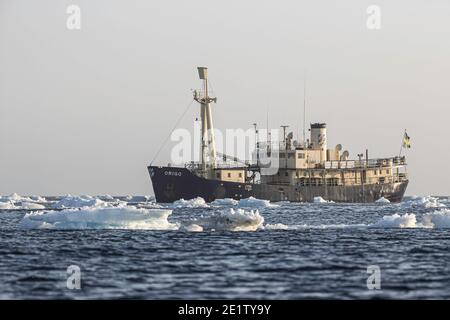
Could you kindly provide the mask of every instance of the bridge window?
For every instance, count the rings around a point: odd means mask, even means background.
[[[336,178],[330,178],[326,179],[326,182],[328,186],[337,186],[338,184],[338,179]]]
[[[298,153],[298,159],[304,159],[305,158],[305,154],[303,153]]]

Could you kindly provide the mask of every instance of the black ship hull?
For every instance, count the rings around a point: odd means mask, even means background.
[[[186,168],[149,166],[148,170],[151,178],[157,203],[169,203],[178,200],[182,198],[186,200],[201,197],[208,202],[223,198],[232,198],[237,200],[245,198],[252,197],[273,201],[312,202],[314,198],[319,196],[327,200],[337,202],[360,203],[367,203],[374,202],[382,197],[386,198],[392,202],[400,202],[404,195],[408,181],[404,181],[395,183],[385,183],[344,186],[303,186],[287,185],[242,183],[205,179],[194,174]]]

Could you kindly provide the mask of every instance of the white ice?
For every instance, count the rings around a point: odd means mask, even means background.
[[[313,202],[316,203],[333,203],[333,201],[329,201],[324,199],[320,196],[316,196],[315,198],[314,196]]]
[[[278,207],[280,206],[275,204],[271,204],[269,200],[257,199],[253,197],[243,199],[239,200],[238,204],[238,207],[243,208],[254,208],[273,207]]]
[[[422,224],[426,227],[437,228],[450,228],[450,210],[448,209],[441,209],[443,210],[438,210],[424,215]]]
[[[238,204],[239,202],[240,201],[230,198],[226,198],[222,199],[217,199],[211,202],[211,205],[216,206],[234,206]]]
[[[403,215],[396,214],[389,216],[385,216],[381,219],[375,223],[374,223],[368,226],[370,227],[377,228],[415,228],[416,226],[416,218],[415,214],[409,214],[407,213]]]
[[[445,207],[445,204],[441,203],[439,199],[435,197],[429,196],[422,197],[418,196],[414,196],[410,199],[408,199],[404,201],[399,204],[402,208],[406,209],[423,208],[434,208]]]
[[[264,218],[259,214],[258,210],[253,211],[253,210],[248,211],[243,209],[236,209],[230,208],[216,212],[210,215],[201,217],[185,223],[183,224],[191,228],[195,225],[207,230],[222,231],[255,231],[263,227]]]
[[[385,204],[386,203],[390,203],[390,201],[384,197],[382,197],[380,198],[374,202],[379,203]]]
[[[108,203],[104,201],[94,197],[87,195],[76,196],[70,195],[66,195],[53,205],[53,208],[58,209],[72,208],[91,207],[105,207],[109,205]]]
[[[187,200],[181,199],[174,202],[173,203],[171,206],[174,208],[206,208],[210,206],[205,202],[204,198],[198,197],[193,199]]]
[[[141,209],[130,206],[128,207],[99,207],[101,208],[88,207],[81,209],[67,209],[60,211],[50,211],[46,212],[42,211],[33,212],[26,214],[18,226],[25,229],[136,229],[159,230],[177,230],[179,225],[171,223],[167,220],[172,211],[159,209]]]

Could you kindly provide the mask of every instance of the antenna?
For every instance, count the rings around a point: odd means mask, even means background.
[[[287,142],[286,144],[286,128],[290,127],[287,125],[282,125],[279,127],[283,128],[283,141],[285,149],[285,150],[287,149],[286,146]]]
[[[305,145],[306,141],[306,71],[305,69],[304,80],[304,96],[303,113],[303,142]]]
[[[266,127],[267,141],[268,143],[269,137],[269,109],[267,106],[266,119]]]
[[[257,165],[259,165],[259,144],[257,123],[253,123],[254,128],[255,132],[255,145],[257,161]]]

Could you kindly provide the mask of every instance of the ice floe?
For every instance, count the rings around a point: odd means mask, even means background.
[[[290,229],[290,226],[280,223],[276,223],[274,224],[268,224],[264,225],[264,229],[267,230],[286,230]]]
[[[148,202],[154,200],[154,197],[147,195],[141,195],[143,196],[137,195],[133,196],[130,195],[126,196],[125,199],[123,199],[129,203],[135,203]]]
[[[24,197],[16,193],[11,194],[6,196],[0,196],[0,202],[11,202],[15,203],[20,202],[34,202],[36,201],[29,197]],[[44,200],[45,202],[45,199]]]
[[[375,228],[415,228],[416,226],[416,218],[415,214],[409,214],[407,213],[403,215],[395,214],[394,214],[390,216],[385,216],[381,219],[375,223],[374,223],[368,226],[370,227]]]
[[[450,209],[442,209],[427,213],[422,216],[421,222],[417,222],[416,215],[412,213],[407,213],[403,215],[396,214],[389,216],[385,216],[380,220],[373,224],[369,225],[369,227],[378,228],[433,228],[437,229],[442,228],[450,228]]]
[[[30,202],[22,202],[20,206],[21,209],[28,210],[39,210],[47,208],[43,205],[38,203]]]
[[[203,231],[203,227],[197,224],[193,223],[194,224],[182,225],[180,228],[180,230],[191,232],[201,232]]]
[[[435,228],[450,228],[450,210],[448,209],[442,209],[444,210],[440,210],[429,213],[426,213],[423,217],[422,221],[423,220],[422,224],[426,227]]]
[[[263,227],[264,219],[260,214],[258,210],[249,210],[229,208],[221,211],[215,212],[210,215],[197,218],[192,221],[183,224],[191,228],[194,226],[200,226],[203,230],[226,231],[255,231]]]
[[[419,196],[414,196],[400,203],[401,207],[406,209],[423,208],[434,208],[445,207],[446,205],[440,202],[439,198],[430,196],[421,197]]]
[[[237,206],[241,208],[254,208],[273,207],[278,207],[280,206],[275,204],[271,204],[269,200],[257,199],[253,197],[249,197],[249,198],[242,199],[238,202]]]
[[[217,199],[211,202],[210,204],[213,206],[234,206],[238,204],[239,202],[240,201],[230,198],[225,198],[221,199]]]
[[[315,198],[314,196],[313,202],[316,203],[334,203],[333,201],[329,201],[324,199],[320,196],[316,196]]]
[[[108,206],[108,203],[104,201],[94,197],[87,195],[76,196],[70,195],[66,195],[53,205],[53,208],[58,209],[72,208],[93,207],[104,207]]]
[[[115,201],[115,198],[112,196],[107,194],[105,195],[99,195],[94,198],[97,198],[103,201]]]
[[[4,201],[0,202],[0,210],[6,210],[17,209],[17,208],[12,201],[9,201],[5,202],[7,201],[2,202]]]
[[[174,208],[206,208],[210,206],[205,202],[204,198],[198,197],[193,199],[187,200],[181,199],[174,202],[173,202],[171,206]]]
[[[389,200],[384,197],[382,197],[380,198],[374,202],[384,204],[390,203],[390,200]]]
[[[46,203],[47,201],[48,200],[44,197],[36,195],[31,195],[29,198],[34,202],[42,203]]]
[[[67,209],[60,211],[39,211],[26,214],[19,225],[20,228],[29,229],[135,229],[158,230],[177,230],[179,226],[168,221],[168,217],[172,212],[171,210],[153,209],[141,209],[130,206],[128,207],[102,207],[98,208],[88,207],[81,209]]]
[[[22,201],[18,202],[14,202],[10,200],[8,201],[0,201],[0,210],[36,210],[45,209],[45,206],[36,202],[24,202]]]

